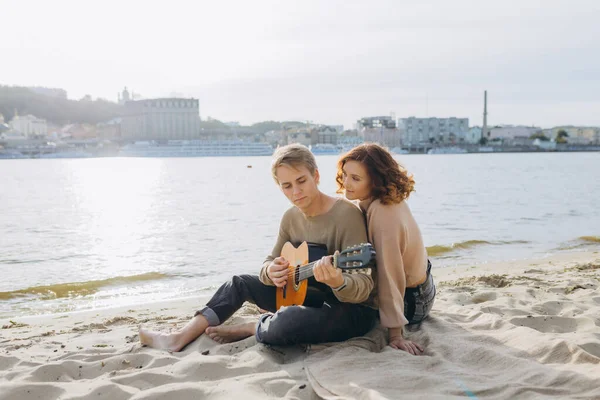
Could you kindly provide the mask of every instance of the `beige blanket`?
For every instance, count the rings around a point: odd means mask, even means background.
[[[493,275],[463,279],[439,285],[440,294],[432,317],[424,322],[420,328],[408,333],[410,338],[427,347],[426,354],[418,357],[382,345],[386,334],[380,327],[367,336],[315,352],[305,360],[307,376],[316,393],[324,399],[395,399],[400,398],[439,399],[465,398],[506,399],[541,399],[546,398],[567,399],[600,399],[600,291],[599,287],[600,265],[589,264],[575,268],[549,272],[532,269],[519,276],[503,276]]]

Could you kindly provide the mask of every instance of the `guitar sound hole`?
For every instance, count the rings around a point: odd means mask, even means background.
[[[300,280],[299,278],[299,274],[300,270],[299,269],[300,265],[297,265],[295,269],[294,278],[294,285],[297,286]]]

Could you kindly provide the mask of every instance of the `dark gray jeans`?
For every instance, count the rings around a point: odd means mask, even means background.
[[[407,288],[405,292],[404,303],[404,308],[405,316],[409,322],[409,325],[419,323],[427,317],[433,306],[436,293],[436,289],[431,272],[431,264],[428,259],[427,277],[424,283],[414,288]]]
[[[219,325],[226,320],[247,301],[255,304],[259,307],[271,312],[260,317],[256,332],[257,342],[274,345],[311,344],[342,341],[365,334],[373,327],[379,311],[362,305],[340,302],[332,292],[328,293],[311,287],[314,282],[309,281],[309,291],[304,306],[289,306],[276,310],[276,287],[264,285],[256,275],[236,275],[220,287],[204,308],[197,311],[195,315],[202,314],[208,321],[211,326]]]

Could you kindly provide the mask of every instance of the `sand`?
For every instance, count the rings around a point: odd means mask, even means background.
[[[184,324],[207,299],[195,298],[126,308],[0,320],[0,399],[252,399],[256,398],[333,399],[356,398],[372,399],[409,397],[433,399],[470,398],[563,398],[600,399],[600,255],[596,252],[561,253],[544,259],[438,269],[433,271],[439,293],[430,318],[418,327],[411,328],[408,337],[426,346],[425,355],[417,357],[386,346],[384,329],[377,327],[365,336],[342,343],[288,347],[271,347],[256,343],[254,337],[232,344],[219,344],[203,336],[177,354],[140,346],[136,330],[140,323],[155,329],[168,330]],[[260,311],[248,304],[227,323],[253,321]]]

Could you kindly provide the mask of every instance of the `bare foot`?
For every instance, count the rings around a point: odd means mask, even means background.
[[[256,330],[256,322],[250,322],[250,323],[231,325],[224,325],[209,327],[206,329],[205,333],[214,340],[219,343],[228,343],[238,341],[254,335]]]
[[[172,352],[176,352],[180,351],[183,346],[179,344],[178,335],[175,333],[169,334],[153,331],[140,327],[139,330],[139,335],[140,343],[147,346],[158,349],[165,350]]]

